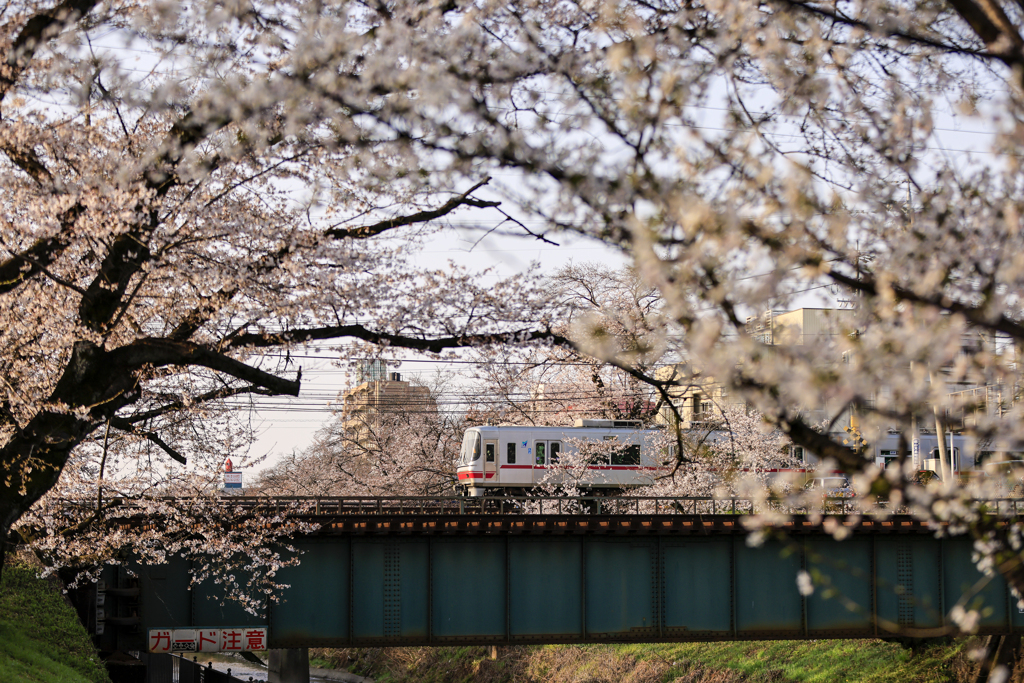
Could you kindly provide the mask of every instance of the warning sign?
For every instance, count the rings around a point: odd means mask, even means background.
[[[184,652],[257,651],[267,650],[267,628],[254,628],[239,627],[220,629],[153,629],[148,631],[148,651],[152,653]]]

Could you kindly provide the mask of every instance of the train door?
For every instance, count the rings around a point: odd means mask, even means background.
[[[484,442],[484,483],[493,483],[497,481],[497,440],[488,440]]]
[[[547,443],[544,441],[534,441],[533,446],[532,462],[533,464],[533,484],[539,484],[545,478],[547,467]]]
[[[538,484],[548,476],[550,471],[551,466],[558,463],[561,449],[561,441],[535,441],[533,448],[533,461],[534,465],[533,469],[534,475],[533,480],[534,484]]]

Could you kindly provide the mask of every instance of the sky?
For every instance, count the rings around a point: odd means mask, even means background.
[[[303,351],[293,352],[290,357],[302,366],[302,386],[298,397],[276,397],[258,402],[253,421],[260,436],[250,451],[250,457],[270,456],[253,470],[258,471],[274,464],[284,455],[305,449],[311,444],[317,430],[333,419],[343,393],[355,384],[354,377],[341,364],[350,360],[321,348],[308,347]],[[545,272],[552,272],[570,263],[598,262],[613,267],[626,266],[626,259],[619,253],[599,243],[574,236],[562,235],[552,238],[559,246],[544,243],[532,237],[488,236],[481,239],[479,232],[459,228],[459,217],[452,220],[454,228],[441,231],[428,242],[418,254],[417,265],[428,267],[443,267],[449,262],[474,270],[493,268],[499,277],[510,277],[526,272],[536,264]],[[405,361],[392,370],[401,374],[403,380],[425,379],[440,369],[463,375],[468,374],[468,366],[439,362],[422,355],[420,360]]]
[[[476,271],[493,268],[497,277],[513,277],[539,265],[543,272],[552,272],[570,263],[596,262],[615,267],[626,266],[627,260],[622,254],[599,243],[578,236],[560,235],[551,238],[560,244],[555,246],[528,236],[489,235],[481,238],[480,225],[488,224],[469,212],[452,217],[451,226],[434,235],[417,254],[416,264],[428,268],[442,268],[451,263]],[[259,436],[249,454],[255,457],[268,456],[255,470],[271,466],[282,456],[308,447],[319,429],[333,419],[343,393],[355,384],[354,378],[343,364],[351,360],[320,348],[308,348],[290,355],[303,369],[302,387],[299,397],[277,397],[260,401],[253,417]],[[990,164],[998,160],[998,152],[991,151],[994,135],[979,120],[950,112],[938,117],[930,153],[954,159],[963,164]],[[470,367],[440,362],[421,355],[421,360],[409,360],[394,368],[406,380],[425,379],[439,370],[467,376]],[[817,307],[825,305],[822,292],[811,292],[798,305]],[[708,106],[707,117],[709,126],[721,119],[721,111]],[[492,198],[485,193],[477,193],[483,198]]]

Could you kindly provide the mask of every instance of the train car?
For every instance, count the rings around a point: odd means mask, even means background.
[[[661,464],[659,449],[654,444],[664,433],[660,430],[643,430],[639,421],[619,420],[577,420],[573,427],[499,426],[472,427],[465,432],[457,465],[458,487],[461,493],[472,496],[507,494],[522,494],[543,483],[562,484],[568,476],[581,488],[591,489],[620,490],[652,483]],[[579,453],[582,448],[588,451],[586,464],[570,469],[558,467],[562,457]]]
[[[973,438],[958,434],[944,437],[947,465],[952,462],[954,474],[977,469],[984,454],[977,452],[977,446]],[[932,431],[922,431],[918,438],[918,453],[917,457],[918,469],[932,471],[938,474],[942,471],[938,438]],[[873,445],[876,464],[883,468],[899,460],[899,434],[886,434]],[[913,459],[912,444],[908,442],[905,457],[909,460]]]

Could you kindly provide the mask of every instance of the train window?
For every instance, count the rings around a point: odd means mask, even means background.
[[[549,457],[552,464],[559,462],[560,442],[556,441],[552,441],[549,445]]]
[[[515,464],[516,460],[516,442],[511,442],[507,444],[507,464]]]
[[[491,443],[487,443],[485,446],[485,454],[486,462],[491,463],[495,462],[495,452],[496,448],[495,444]]]
[[[800,462],[804,462],[804,450],[802,446],[792,446],[792,457],[796,460]]]
[[[544,441],[535,442],[536,465],[542,465],[546,464],[546,445]]]
[[[640,465],[640,446],[637,444],[629,444],[614,450],[611,455],[611,465]]]
[[[479,432],[473,431],[467,431],[463,440],[460,453],[460,463],[467,465],[479,459],[481,452],[481,438]]]

